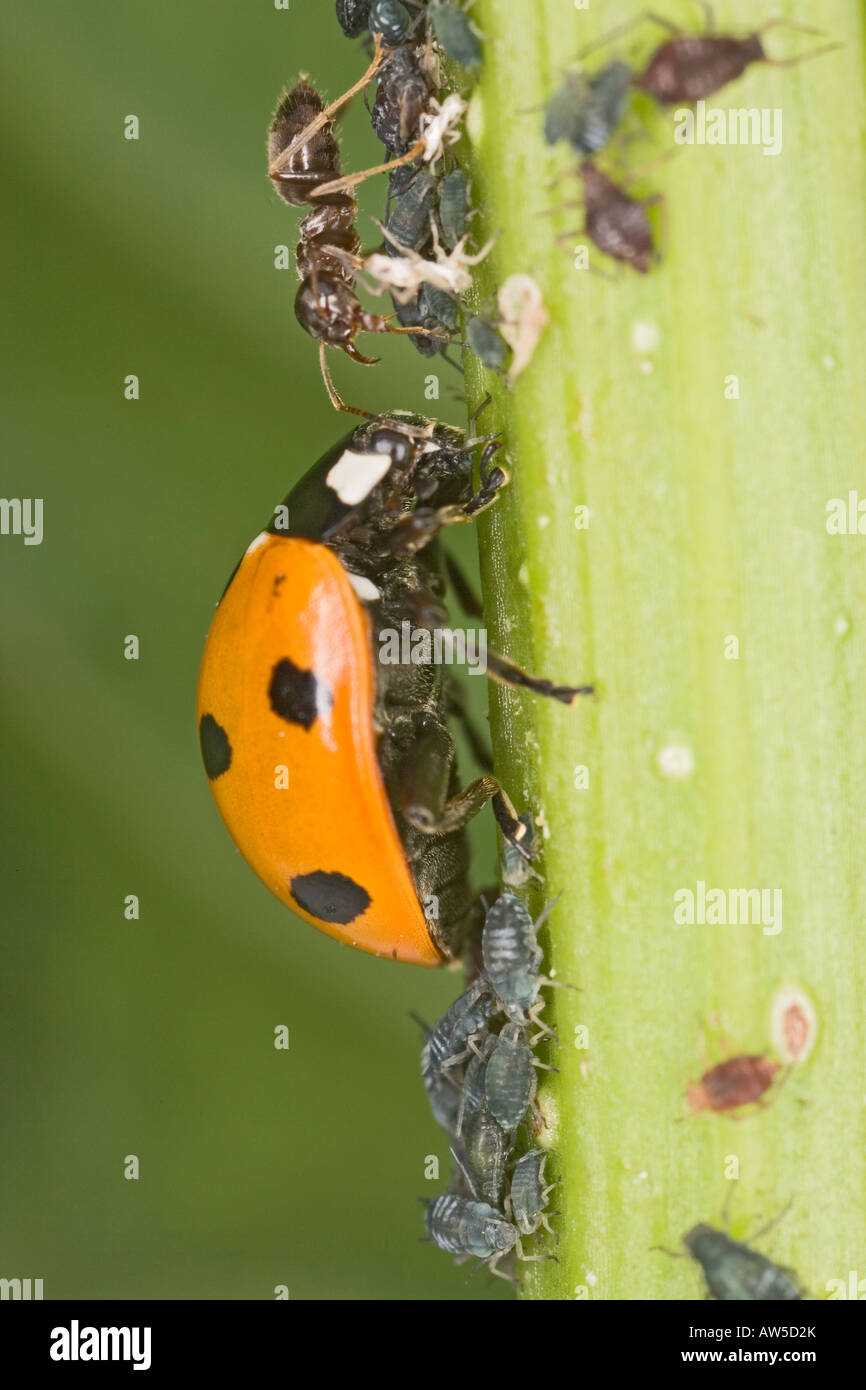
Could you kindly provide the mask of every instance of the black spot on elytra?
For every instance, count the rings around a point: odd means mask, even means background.
[[[204,714],[201,719],[199,729],[200,744],[203,761],[208,778],[213,780],[223,774],[231,766],[232,750],[227,733],[211,714]]]
[[[337,872],[315,871],[311,873],[295,876],[291,881],[290,890],[297,903],[307,912],[325,922],[346,925],[364,912],[371,902],[370,896],[364,888],[349,877]]]
[[[313,672],[297,667],[289,658],[284,658],[274,665],[268,692],[271,707],[277,715],[288,722],[300,725],[309,731],[320,713],[329,709],[332,703],[331,693],[317,679]]]

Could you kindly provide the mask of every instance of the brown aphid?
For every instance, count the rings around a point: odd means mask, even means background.
[[[686,1098],[691,1111],[696,1114],[704,1110],[726,1112],[759,1101],[772,1084],[780,1069],[780,1063],[760,1055],[743,1054],[726,1060],[709,1069],[698,1081],[687,1088]]]
[[[739,77],[752,63],[763,63],[775,66],[791,66],[839,46],[833,43],[788,59],[773,59],[766,54],[761,35],[773,27],[805,28],[783,20],[776,20],[743,37],[708,33],[698,36],[690,36],[678,34],[661,44],[654,52],[645,69],[633,79],[633,85],[646,92],[659,104],[664,106],[678,102],[690,103],[710,96]],[[658,22],[663,22],[655,16],[649,15]]]
[[[603,173],[590,161],[580,163],[578,172],[583,184],[586,233],[601,252],[630,265],[639,273],[646,273],[655,254],[652,227],[644,209],[646,204],[656,200],[658,195],[642,200],[634,199]]]

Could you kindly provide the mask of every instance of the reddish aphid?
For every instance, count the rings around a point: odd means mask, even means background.
[[[640,273],[648,272],[654,253],[652,227],[644,209],[646,202],[654,201],[657,195],[642,201],[633,198],[604,174],[590,161],[583,161],[579,167],[578,172],[583,184],[586,233],[600,251],[630,265]]]
[[[743,1054],[726,1060],[709,1069],[698,1081],[687,1088],[686,1099],[693,1113],[709,1110],[720,1112],[730,1111],[760,1100],[773,1083],[780,1069],[779,1063],[765,1056]]]
[[[792,28],[804,27],[781,20],[776,20],[743,37],[710,33],[698,36],[683,35],[674,30],[675,36],[661,44],[654,52],[643,72],[634,78],[633,85],[646,92],[660,105],[695,101],[711,96],[743,74],[747,67],[757,62],[778,66],[791,66],[838,46],[834,43],[788,59],[772,59],[766,54],[761,37],[769,28],[781,25]],[[660,23],[665,22],[655,16],[646,16]]]

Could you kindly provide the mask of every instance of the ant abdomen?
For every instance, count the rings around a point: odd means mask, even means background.
[[[304,141],[291,157],[286,166],[271,174],[275,189],[285,201],[295,206],[303,206],[311,201],[311,192],[340,175],[339,148],[332,124],[328,120]],[[321,116],[324,106],[321,96],[305,77],[294,88],[283,96],[272,121],[268,139],[269,165],[273,167],[279,158],[305,130]]]

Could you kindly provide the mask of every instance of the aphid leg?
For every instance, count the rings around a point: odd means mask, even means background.
[[[570,686],[557,684],[545,678],[536,677],[528,673],[514,663],[496,653],[488,652],[487,659],[487,674],[489,678],[508,686],[527,689],[539,695],[555,699],[565,704],[571,705],[582,695],[593,695],[595,691],[592,685]]]
[[[551,1254],[527,1255],[523,1250],[521,1239],[519,1237],[515,1243],[515,1248],[518,1259],[524,1262],[532,1262],[553,1261],[559,1263],[557,1255]]]
[[[549,1234],[559,1243],[560,1237],[559,1233],[552,1228],[549,1223],[549,1217],[559,1215],[562,1213],[555,1211],[542,1213],[540,1219],[540,1224],[545,1230]]]
[[[270,179],[278,178],[287,169],[294,154],[331,120],[332,116],[356,94],[367,86],[380,66],[384,56],[381,36],[377,36],[374,54],[370,64],[359,80],[338,98],[323,109],[280,154],[270,167],[268,172]]]
[[[489,1271],[496,1276],[504,1279],[511,1284],[516,1285],[518,1282],[514,1276],[499,1269],[498,1265],[508,1252],[500,1252],[487,1262]]]
[[[478,1190],[472,1174],[458,1153],[453,1146],[449,1146],[452,1159],[455,1166],[460,1172],[469,1190],[476,1201],[479,1200]]]

